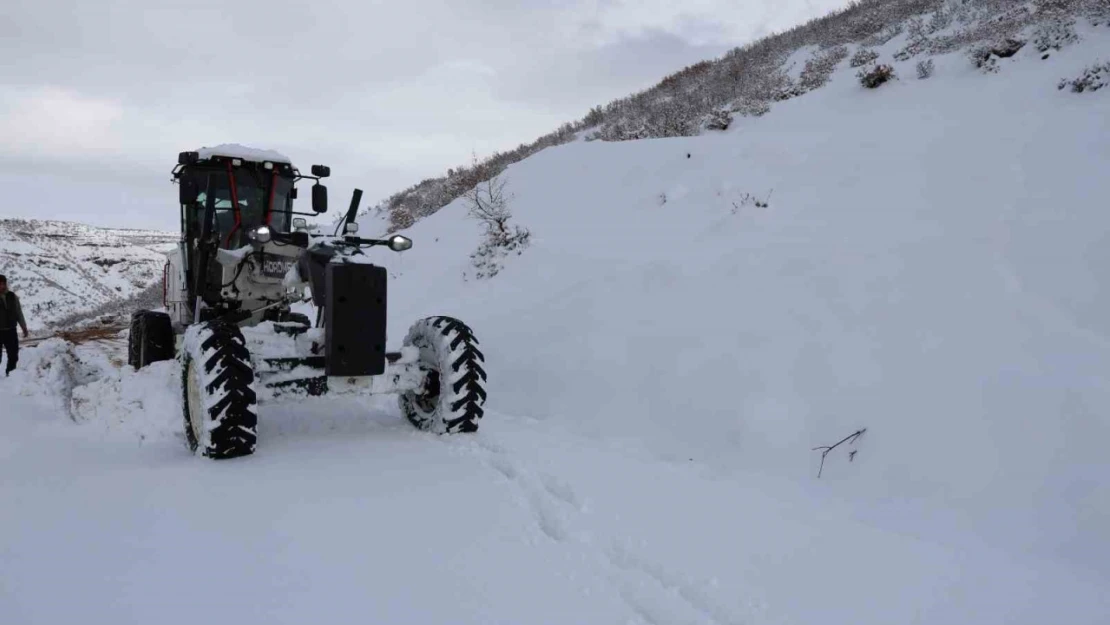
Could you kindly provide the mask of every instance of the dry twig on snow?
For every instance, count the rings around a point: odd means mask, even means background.
[[[844,443],[849,442],[853,444],[866,432],[866,428],[862,428],[831,446],[821,446],[813,448],[811,451],[822,450],[821,462],[817,478],[820,478],[823,470],[823,466],[826,456],[837,447]],[[854,460],[857,450],[853,450],[849,454],[850,461]]]

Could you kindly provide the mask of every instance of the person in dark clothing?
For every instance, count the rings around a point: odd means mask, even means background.
[[[15,369],[18,362],[19,340],[16,331],[17,324],[22,330],[25,339],[29,335],[18,297],[8,289],[6,276],[0,275],[0,351],[7,351],[6,377]]]

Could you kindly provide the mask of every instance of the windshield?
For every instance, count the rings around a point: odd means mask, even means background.
[[[200,237],[202,210],[211,194],[216,211],[215,228],[220,235],[221,247],[233,249],[247,244],[246,232],[267,222],[278,231],[286,232],[289,228],[291,205],[290,194],[293,184],[292,179],[276,175],[271,171],[238,166],[231,171],[235,181],[234,193],[232,191],[227,170],[197,169],[182,175],[193,175],[199,189],[197,203],[188,209],[187,220],[191,238]],[[237,203],[238,209],[238,219],[234,208]]]

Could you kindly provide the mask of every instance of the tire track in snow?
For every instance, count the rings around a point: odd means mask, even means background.
[[[615,541],[605,554],[610,564],[619,569],[638,575],[645,576],[666,593],[680,598],[688,605],[713,623],[721,625],[742,625],[744,621],[730,613],[728,609],[716,604],[712,598],[694,584],[677,580],[662,568],[647,561],[623,544]],[[715,581],[708,585],[716,586]]]
[[[494,470],[508,482],[534,518],[539,531],[555,543],[578,546],[593,556],[618,595],[636,617],[648,625],[663,625],[675,623],[707,623],[711,625],[742,625],[745,621],[713,598],[692,581],[682,581],[663,567],[652,563],[621,541],[607,538],[596,543],[588,538],[575,536],[571,530],[569,517],[585,514],[586,509],[581,499],[570,484],[549,473],[535,473],[513,459],[505,447],[487,439],[477,439],[475,448],[482,462]],[[716,580],[711,580],[706,586],[716,588]]]
[[[538,527],[548,538],[557,542],[568,541],[569,535],[566,522],[560,511],[549,498],[551,493],[545,482],[532,476],[510,460],[504,448],[490,442],[479,440],[478,446],[484,453],[486,463],[508,480],[527,504]],[[559,501],[567,501],[561,497]]]

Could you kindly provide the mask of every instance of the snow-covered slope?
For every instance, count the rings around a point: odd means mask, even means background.
[[[874,91],[862,89],[845,58],[827,86],[706,137],[612,143],[579,142],[543,151],[506,171],[515,224],[531,229],[532,242],[491,280],[464,279],[481,234],[458,201],[406,231],[416,245],[403,255],[373,251],[390,270],[390,348],[397,348],[409,324],[421,316],[450,313],[472,324],[487,359],[490,411],[475,436],[440,437],[413,432],[390,401],[322,399],[261,407],[259,452],[241,461],[214,463],[187,456],[180,435],[176,365],[166,362],[137,373],[122,368],[120,344],[68,349],[57,339],[27,351],[23,367],[1,384],[9,409],[0,448],[0,548],[0,616],[11,622],[195,623],[199,620],[281,623],[594,623],[1102,625],[1110,611],[1110,415],[1110,273],[1110,222],[1103,179],[1110,163],[1110,90],[1076,93],[1056,85],[1110,56],[1110,29],[1080,24],[1081,41],[1043,59],[1031,45],[984,73],[961,52],[936,57],[933,78],[916,80],[913,64],[891,58],[904,39],[877,49],[901,78]],[[865,435],[830,452],[818,479],[820,451],[863,427]]]
[[[68,222],[12,219],[0,219],[0,273],[8,277],[10,287],[21,297],[29,326],[38,329],[73,314],[91,310],[107,303],[133,296],[161,278],[166,253],[177,243],[177,235],[158,231],[109,229]]]

